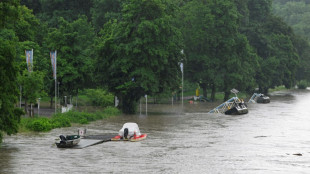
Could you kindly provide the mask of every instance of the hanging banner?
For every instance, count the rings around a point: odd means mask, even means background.
[[[183,63],[180,63],[180,67],[182,74],[183,72]]]
[[[33,71],[33,49],[31,50],[25,50],[26,57],[27,67],[28,71],[31,72]]]
[[[56,81],[56,64],[57,66],[56,62],[57,63],[56,59],[57,55],[57,51],[51,51],[50,54],[52,67],[53,73],[53,77]]]

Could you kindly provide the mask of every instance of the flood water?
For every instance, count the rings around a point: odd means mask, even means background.
[[[6,136],[0,150],[0,174],[13,173],[170,173],[245,173],[262,173],[266,174],[279,173],[310,173],[310,90],[293,90],[271,93],[271,104],[249,104],[249,113],[245,115],[235,116],[219,115],[206,113],[214,107],[209,103],[189,104],[184,102],[184,113],[179,105],[148,105],[149,114],[145,115],[144,110],[141,115],[122,116],[94,122],[83,127],[75,127],[56,129],[46,133],[19,134],[12,136]],[[54,144],[54,139],[61,134],[72,134],[79,128],[87,128],[89,134],[117,133],[125,122],[137,122],[142,133],[148,133],[147,139],[139,142],[107,142],[82,149],[58,149]]]

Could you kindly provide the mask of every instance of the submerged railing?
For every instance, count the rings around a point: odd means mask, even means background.
[[[236,104],[241,102],[239,98],[237,97],[232,97],[232,98],[226,101],[220,105],[208,112],[211,113],[220,113],[224,114],[226,111],[236,106]]]

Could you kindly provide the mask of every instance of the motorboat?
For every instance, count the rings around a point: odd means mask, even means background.
[[[251,98],[250,97],[249,103],[270,103],[270,97],[267,96],[263,94],[259,93],[254,93]]]
[[[237,115],[246,114],[248,113],[248,109],[247,106],[243,100],[238,98],[237,95],[237,94],[239,91],[235,89],[233,89],[230,91],[236,95],[236,96],[231,98],[215,108],[210,111],[209,113],[219,113],[229,115]]]
[[[233,105],[233,107],[224,112],[227,115],[236,115],[247,114],[248,112],[248,111],[247,107],[245,103],[239,102],[241,103],[235,103],[237,104]]]
[[[58,148],[69,148],[77,145],[80,141],[81,137],[78,135],[71,135],[63,136],[65,135],[61,135],[59,136],[60,140],[61,141],[56,141],[55,143]]]

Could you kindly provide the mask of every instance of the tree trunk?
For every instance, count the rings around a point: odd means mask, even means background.
[[[268,87],[259,87],[259,92],[266,95],[268,94]]]
[[[213,101],[215,101],[215,95],[216,91],[215,86],[213,83],[212,86],[211,99]]]
[[[227,101],[229,99],[230,91],[225,91],[224,100],[225,101]]]
[[[205,83],[201,83],[200,85],[203,90],[203,96],[207,98],[207,85]]]
[[[49,98],[51,99],[50,102],[50,107],[52,110],[53,106],[53,97]]]
[[[25,102],[25,107],[24,105],[25,110],[25,114],[29,113],[28,112],[28,106],[27,102],[27,98],[26,96],[24,100]]]

